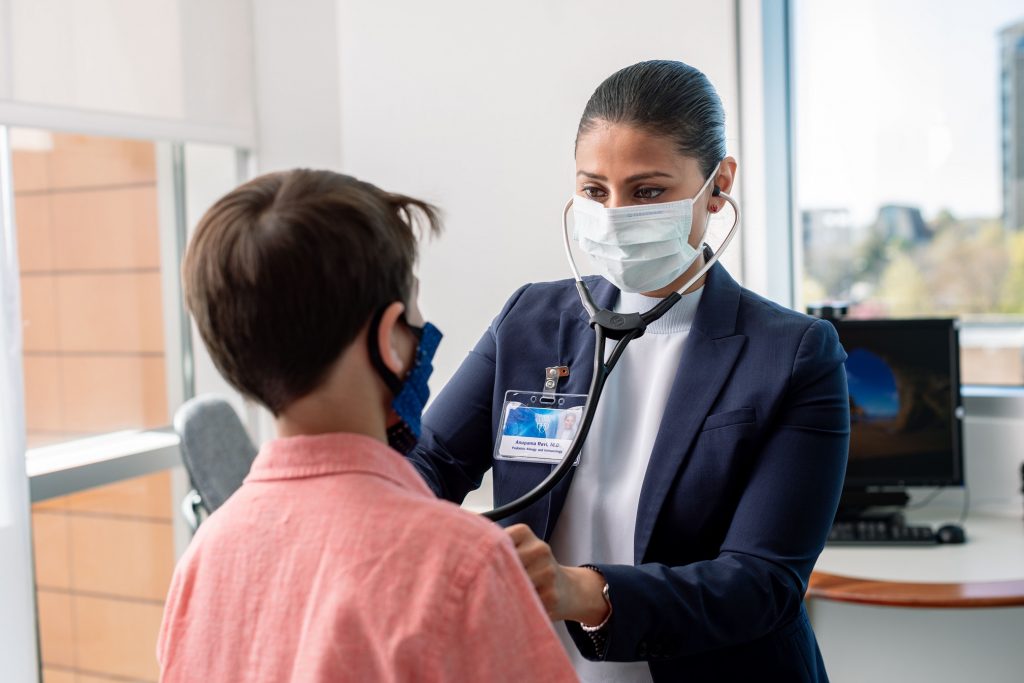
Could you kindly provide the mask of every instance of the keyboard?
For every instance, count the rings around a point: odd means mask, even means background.
[[[827,541],[828,545],[936,545],[939,540],[934,530],[929,526],[906,525],[882,520],[853,520],[849,521],[835,521]]]

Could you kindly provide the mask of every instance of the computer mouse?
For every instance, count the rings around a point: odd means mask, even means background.
[[[964,543],[966,539],[964,529],[960,526],[956,524],[947,524],[938,528],[936,535],[939,542],[945,544],[955,544]]]

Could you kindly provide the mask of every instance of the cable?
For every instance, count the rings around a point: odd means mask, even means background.
[[[907,505],[906,509],[910,510],[917,509],[924,507],[931,503],[944,489],[941,487],[936,487],[931,493],[922,500],[911,505]]]
[[[957,524],[963,524],[967,518],[970,506],[970,491],[968,486],[965,482],[963,486],[962,504],[961,513]],[[937,487],[931,492],[924,499],[911,505],[907,505],[905,509],[910,510],[920,509],[930,504],[941,492],[945,490],[943,487]]]
[[[970,491],[968,486],[965,481],[963,488],[963,500],[961,514],[958,523],[962,525],[965,521],[968,515],[970,504]]]

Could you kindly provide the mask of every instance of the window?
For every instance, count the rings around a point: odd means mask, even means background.
[[[9,130],[22,319],[25,424],[30,472],[64,468],[62,463],[107,456],[97,454],[138,445],[140,437],[131,431],[167,428],[174,409],[192,389],[184,368],[194,365],[179,299],[179,255],[187,224],[194,223],[212,202],[237,183],[245,158],[234,147],[209,144],[177,144],[19,128]],[[148,460],[143,477],[104,463],[106,484],[97,486],[97,475],[79,473],[36,487],[44,477],[36,472],[32,487],[46,490],[32,507],[36,601],[43,680],[157,680],[156,639],[175,558],[187,542],[178,512],[186,477],[152,449],[140,451]]]
[[[176,558],[173,526],[175,510],[170,473],[166,471],[36,503],[32,511],[37,609],[44,683],[71,679],[105,681],[123,680],[156,681],[159,674],[154,655],[163,606]]]
[[[22,302],[26,428],[28,448],[124,429],[161,427],[169,424],[161,283],[161,264],[156,143],[18,129],[10,131]]]
[[[1024,385],[1024,11],[1016,0],[993,0],[937,6],[926,0],[870,1],[854,3],[823,3],[795,0],[793,19],[796,172],[794,182],[800,215],[797,242],[802,253],[801,296],[803,303],[837,300],[849,301],[854,317],[956,316],[964,321],[962,371],[964,383]]]

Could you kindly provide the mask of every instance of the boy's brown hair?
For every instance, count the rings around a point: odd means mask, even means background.
[[[293,401],[317,389],[329,366],[341,355],[376,311],[394,301],[408,302],[413,289],[413,268],[417,253],[417,227],[425,225],[430,233],[440,232],[437,210],[423,201],[387,192],[352,177],[321,170],[299,169],[260,176],[232,191],[211,207],[200,221],[182,264],[186,303],[217,368],[237,390],[267,406],[276,416]]]

